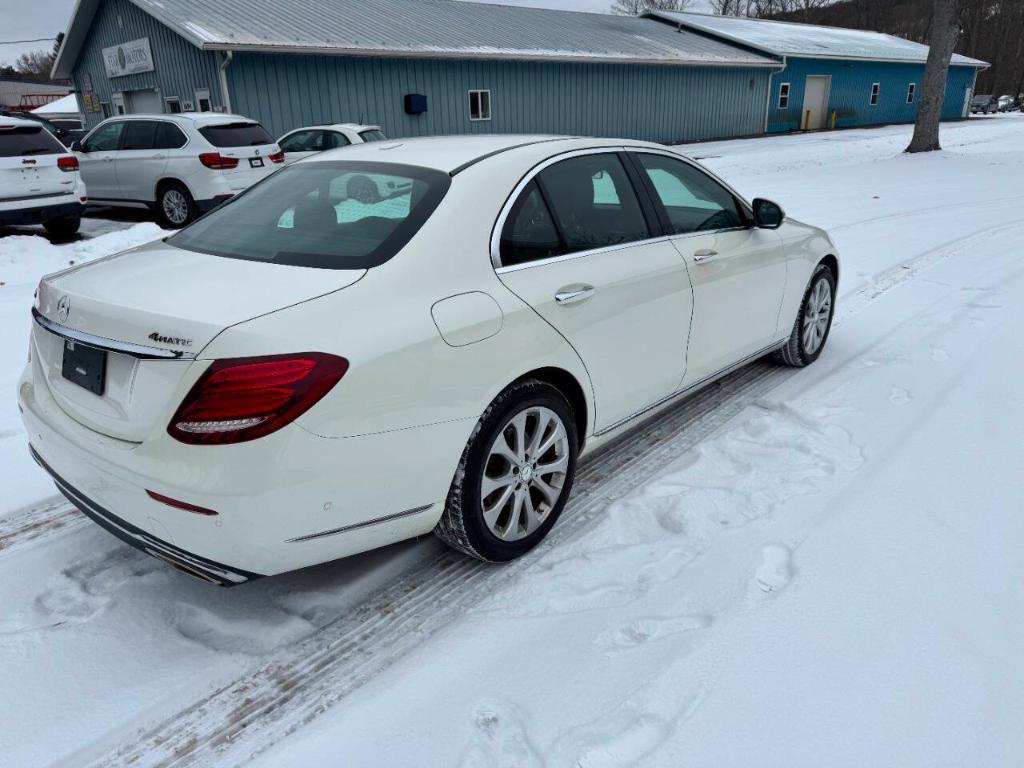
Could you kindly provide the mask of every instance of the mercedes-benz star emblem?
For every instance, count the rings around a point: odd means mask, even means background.
[[[59,322],[64,323],[67,321],[70,311],[70,299],[67,295],[63,295],[59,301],[57,307],[57,313]]]

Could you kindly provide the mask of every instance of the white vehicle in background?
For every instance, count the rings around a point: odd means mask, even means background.
[[[768,354],[793,367],[814,363],[828,340],[840,267],[834,244],[823,230],[786,218],[779,205],[759,198],[750,203],[703,167],[663,145],[625,140],[515,136],[458,136],[360,145],[319,155],[284,169],[170,238],[43,278],[37,293],[29,360],[16,391],[33,455],[72,502],[111,533],[191,574],[225,585],[312,565],[429,533],[472,556],[493,561],[511,560],[535,546],[554,525],[571,491],[577,459],[746,362]],[[371,205],[348,193],[354,175],[408,190]]]
[[[283,164],[284,156],[276,142],[258,122],[238,115],[211,113],[182,113],[161,115],[124,115],[105,120],[72,146],[81,166],[81,174],[90,188],[92,204],[152,208],[162,226],[169,228],[180,227],[267,176]]]
[[[1015,97],[1008,95],[1003,95],[998,98],[998,112],[1007,112],[1012,111],[1015,105]]]
[[[387,140],[379,125],[366,125],[351,123],[337,123],[328,125],[307,126],[290,131],[278,139],[278,144],[285,153],[285,162],[289,164],[326,150],[375,141]]]
[[[82,212],[88,199],[85,185],[80,177],[78,160],[37,121],[0,116],[0,226],[13,225],[42,224],[49,234],[57,238],[69,238],[78,231]]]

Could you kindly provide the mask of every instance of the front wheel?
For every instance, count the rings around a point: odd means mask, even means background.
[[[435,534],[452,547],[480,559],[497,562],[507,561],[523,555],[543,539],[556,522],[571,491],[578,452],[578,438],[573,408],[563,394],[552,385],[529,378],[512,385],[498,396],[483,414],[464,451]]]
[[[832,271],[826,264],[819,264],[813,273],[804,297],[790,337],[785,346],[778,350],[775,356],[778,361],[791,366],[802,367],[813,363],[820,355],[824,348],[830,332],[834,311],[836,281]]]

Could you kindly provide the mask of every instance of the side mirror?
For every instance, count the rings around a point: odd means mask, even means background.
[[[71,144],[69,148],[71,151],[80,152],[86,152],[83,148],[80,140],[76,139]]]
[[[756,198],[752,204],[755,225],[759,228],[772,229],[777,229],[782,225],[785,215],[783,209],[777,204],[769,200],[762,198]]]

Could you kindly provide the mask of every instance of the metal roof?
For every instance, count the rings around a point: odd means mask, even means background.
[[[653,11],[646,15],[694,30],[712,35],[724,40],[744,45],[772,55],[807,58],[823,58],[911,63],[923,63],[927,59],[929,47],[891,35],[876,32],[771,20],[689,13]],[[986,67],[987,63],[954,53],[951,64]]]
[[[654,19],[442,0],[131,0],[134,4],[203,50],[218,50],[448,58],[472,58],[639,63],[678,65],[778,66],[771,58],[693,32],[679,31]],[[66,75],[70,72],[101,0],[78,0],[53,72]]]

